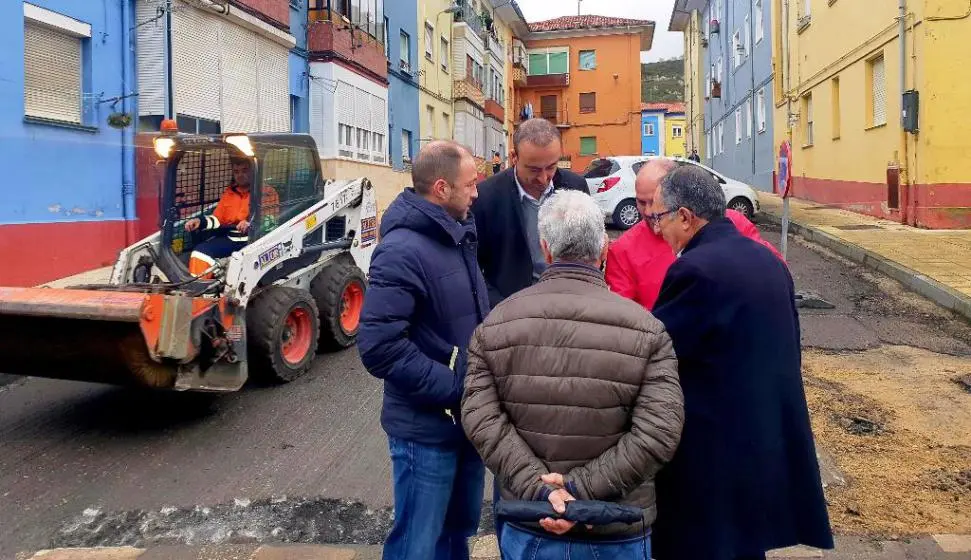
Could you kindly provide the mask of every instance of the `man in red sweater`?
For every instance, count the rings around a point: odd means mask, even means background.
[[[676,167],[675,161],[664,158],[656,158],[643,166],[637,176],[635,186],[636,203],[643,219],[610,245],[606,265],[605,278],[611,290],[638,303],[649,310],[653,308],[668,269],[677,257],[661,236],[653,231],[650,221],[646,219],[652,205],[655,191],[663,178]],[[727,210],[726,215],[743,235],[765,246],[782,260],[782,256],[772,244],[762,239],[756,227],[742,214],[733,210]]]

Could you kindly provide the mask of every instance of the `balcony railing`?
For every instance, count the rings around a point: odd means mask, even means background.
[[[498,56],[499,60],[505,60],[505,49],[502,43],[495,36],[491,34],[487,36],[486,45],[488,50]]]
[[[465,23],[482,37],[485,32],[485,27],[480,14],[476,13],[469,4],[467,0],[458,0],[457,5],[460,9],[454,15],[454,19],[456,23],[461,22]]]
[[[567,72],[563,74],[533,75],[526,76],[526,83],[524,87],[531,88],[554,87],[567,87],[570,83],[570,76]]]

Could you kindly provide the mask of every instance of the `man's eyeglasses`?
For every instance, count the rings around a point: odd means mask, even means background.
[[[673,209],[671,209],[658,213],[652,213],[646,215],[647,220],[650,221],[651,225],[655,228],[659,227],[660,221],[664,216],[673,213],[677,211]]]

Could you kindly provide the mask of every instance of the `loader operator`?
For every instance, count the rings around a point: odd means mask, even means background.
[[[235,158],[231,159],[232,177],[230,185],[226,187],[213,213],[209,216],[192,218],[185,223],[185,231],[190,232],[200,229],[204,231],[228,227],[232,229],[223,234],[218,234],[201,243],[194,248],[190,256],[189,271],[192,276],[200,276],[216,263],[216,259],[228,257],[245,246],[249,240],[250,220],[250,177],[251,165],[248,159]],[[276,216],[279,211],[279,200],[276,190],[264,185],[262,203],[263,215]]]

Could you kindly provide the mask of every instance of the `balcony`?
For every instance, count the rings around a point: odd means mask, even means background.
[[[488,34],[486,41],[486,48],[501,61],[505,61],[505,49],[502,43],[492,34]]]
[[[384,51],[383,36],[383,28],[370,30],[365,27],[354,25],[338,11],[327,8],[309,10],[307,33],[308,50],[311,60],[328,62],[336,59],[362,70],[382,81],[387,82],[388,62]]]
[[[493,99],[485,99],[485,113],[503,123],[505,122],[505,116],[504,107],[497,101]]]
[[[460,9],[454,15],[454,21],[457,23],[464,22],[482,38],[486,32],[485,26],[480,15],[472,9],[467,0],[458,0],[457,4]]]
[[[531,88],[564,88],[569,86],[570,82],[570,75],[568,73],[564,74],[532,75],[526,76],[525,85],[520,87]]]
[[[470,78],[457,79],[453,81],[453,98],[457,100],[460,99],[467,99],[471,101],[479,107],[484,107],[486,100],[482,88],[482,84]]]
[[[572,127],[573,123],[569,118],[569,112],[565,109],[557,109],[547,108],[547,111],[538,110],[536,103],[533,103],[534,109],[534,118],[542,118],[549,121],[561,129],[567,129]],[[513,125],[517,127],[523,122],[522,115],[522,106],[517,111],[516,117]]]
[[[526,87],[527,83],[527,77],[525,68],[520,66],[514,66],[512,73],[512,79],[514,86],[518,88],[522,88]]]

